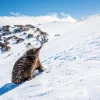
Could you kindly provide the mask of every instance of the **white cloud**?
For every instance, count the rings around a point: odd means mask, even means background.
[[[63,12],[61,12],[62,17],[68,17],[68,14],[66,14]]]

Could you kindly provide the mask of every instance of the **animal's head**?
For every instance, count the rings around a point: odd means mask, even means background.
[[[25,56],[30,57],[34,60],[39,57],[40,50],[42,46],[38,48],[33,48],[29,50],[26,52]]]

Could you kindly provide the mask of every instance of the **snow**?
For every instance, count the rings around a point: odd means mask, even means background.
[[[65,17],[61,15],[61,17],[57,16],[59,15],[54,13],[52,14],[40,16],[28,16],[24,15],[20,16],[22,15],[16,16],[0,16],[0,26],[8,25],[12,25],[10,26],[15,25],[20,25],[33,24],[31,25],[44,24],[50,22],[55,22],[53,21],[62,22],[76,22],[77,20],[73,18],[69,15]]]
[[[35,77],[31,81],[27,81],[19,85],[14,85],[16,84],[11,83],[11,74],[13,66],[15,62],[26,50],[25,44],[24,43],[28,42],[32,42],[34,47],[36,45],[32,39],[28,40],[26,38],[25,42],[21,43],[17,45],[10,45],[12,46],[12,50],[3,54],[0,54],[0,100],[100,100],[100,27],[99,29],[100,23],[100,15],[95,15],[97,16],[92,16],[82,20],[73,23],[57,22],[47,23],[43,25],[39,25],[38,27],[43,30],[47,32],[48,32],[50,40],[45,44],[41,50],[40,54],[40,58],[46,70],[42,73],[40,75],[37,71],[34,73]],[[60,36],[55,37],[55,34],[60,34]],[[11,56],[7,57],[7,55],[13,53]]]

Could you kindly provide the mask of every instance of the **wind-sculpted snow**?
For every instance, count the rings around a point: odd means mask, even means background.
[[[17,86],[10,81],[11,79],[11,74],[13,66],[15,62],[26,50],[25,44],[21,43],[15,46],[13,44],[11,51],[9,51],[5,53],[0,55],[0,100],[52,100],[100,100],[100,27],[99,29],[100,23],[100,16],[94,16],[96,17],[91,17],[81,21],[74,23],[71,24],[67,23],[49,23],[45,25],[40,25],[40,29],[44,30],[44,31],[48,32],[50,40],[46,43],[44,45],[40,53],[40,58],[45,68],[45,71],[39,75],[38,71],[35,71],[34,76],[34,77],[31,81],[27,81]],[[34,41],[30,39],[30,40],[34,46],[36,46],[36,42],[35,44]],[[55,36],[55,34],[60,34],[59,36]],[[24,42],[28,42],[27,38]],[[9,52],[12,55],[8,56]],[[16,52],[14,51],[16,48]],[[20,51],[19,49],[20,46]]]

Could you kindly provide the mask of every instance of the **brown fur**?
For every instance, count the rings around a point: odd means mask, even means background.
[[[40,73],[41,72],[43,71],[43,67],[39,59],[39,56],[40,48],[34,48],[29,50],[28,50],[25,55],[18,59],[13,68],[12,75],[12,82],[16,83],[14,84],[19,84],[27,80],[31,80],[33,78],[33,74],[36,69],[38,69]]]

